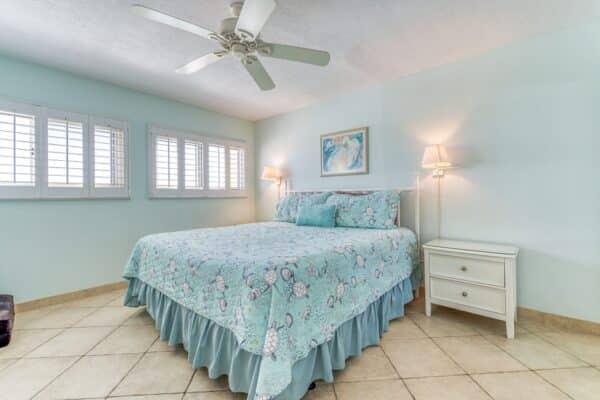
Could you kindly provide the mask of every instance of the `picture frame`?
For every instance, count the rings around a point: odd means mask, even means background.
[[[340,176],[364,174],[369,174],[369,147],[368,143],[369,135],[369,127],[360,127],[321,135],[320,139],[321,177]]]

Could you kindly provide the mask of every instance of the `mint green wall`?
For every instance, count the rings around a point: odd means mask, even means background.
[[[459,167],[444,177],[442,192],[442,237],[513,243],[521,248],[518,275],[519,306],[600,322],[600,164],[597,160],[600,147],[600,24],[582,26],[537,37],[475,57],[341,96],[300,110],[259,122],[256,127],[256,166],[278,164],[288,169],[294,188],[345,188],[405,186],[411,184],[416,173],[424,177],[423,208],[424,239],[433,238],[436,229],[433,179],[419,165],[424,146],[436,142],[445,143]],[[320,179],[319,134],[364,126],[370,126],[370,175]],[[273,185],[257,179],[257,219],[267,219],[272,216],[276,195]]]
[[[19,302],[118,281],[131,248],[140,236],[151,233],[254,221],[254,194],[252,186],[248,199],[212,199],[148,200],[147,195],[146,127],[148,123],[196,131],[209,135],[246,139],[251,155],[253,151],[253,124],[195,107],[40,66],[0,57],[0,96],[72,111],[122,119],[131,123],[131,200],[68,200],[0,201],[0,293],[13,293]],[[251,156],[248,161],[250,173],[254,170]],[[254,177],[250,174],[248,181],[253,183]]]

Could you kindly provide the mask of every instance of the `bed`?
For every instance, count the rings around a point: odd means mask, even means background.
[[[248,399],[300,399],[315,380],[333,381],[333,369],[344,369],[346,358],[360,354],[363,348],[378,343],[390,321],[404,315],[404,305],[413,299],[413,290],[419,282],[418,195],[417,189],[415,229],[400,227],[392,229],[326,228],[297,226],[287,222],[268,222],[158,234],[143,237],[135,246],[123,276],[130,282],[124,304],[134,307],[145,305],[160,332],[160,337],[171,345],[183,344],[194,368],[206,367],[211,378],[227,375],[232,392],[248,393]]]

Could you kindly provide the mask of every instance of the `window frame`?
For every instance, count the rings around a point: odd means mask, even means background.
[[[40,190],[41,186],[40,177],[42,169],[42,155],[43,151],[41,143],[42,130],[43,120],[41,107],[33,105],[0,98],[0,110],[8,111],[17,114],[34,115],[35,127],[35,155],[34,159],[35,165],[34,186],[12,186],[8,185],[4,186],[0,186],[0,199],[34,199],[40,197]]]
[[[247,155],[247,143],[243,140],[213,137],[194,132],[149,125],[147,137],[148,181],[148,197],[152,199],[187,198],[243,198],[248,197],[248,189],[246,185],[243,189],[231,189],[229,173],[229,147],[242,148]],[[178,183],[177,189],[156,189],[155,184],[155,141],[157,136],[163,136],[176,138],[178,151],[177,161]],[[192,141],[202,143],[203,154],[202,163],[203,189],[186,189],[185,184],[185,139]],[[225,189],[217,190],[209,188],[208,148],[211,144],[225,146]],[[248,165],[244,159],[244,172],[247,176]]]
[[[12,100],[0,97],[0,110],[16,113],[35,116],[35,181],[34,186],[0,186],[0,200],[25,200],[29,199],[38,200],[67,199],[130,199],[131,181],[131,151],[129,122],[69,111]],[[83,187],[79,188],[59,187],[49,187],[48,182],[48,119],[65,119],[82,123]],[[94,125],[106,125],[106,123],[112,124],[116,127],[122,127],[124,132],[125,158],[125,187],[117,190],[113,188],[94,188],[94,154],[93,149],[94,133],[93,129]]]

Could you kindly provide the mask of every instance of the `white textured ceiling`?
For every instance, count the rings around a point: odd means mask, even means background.
[[[229,16],[228,0],[0,0],[0,52],[99,79],[175,99],[249,120],[257,120],[298,108],[318,100],[359,87],[437,66],[529,36],[560,28],[600,16],[600,0],[278,0],[278,6],[262,32],[264,40],[327,50],[332,54],[331,64],[324,68],[272,59],[262,59],[277,86],[272,92],[261,92],[235,58],[227,58],[190,77],[174,74],[175,68],[216,48],[214,43],[188,33],[142,19],[128,10],[131,3],[140,3],[216,30],[220,20]]]

